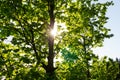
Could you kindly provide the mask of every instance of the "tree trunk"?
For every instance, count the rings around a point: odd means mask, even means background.
[[[54,61],[54,36],[51,34],[49,34],[48,41],[49,51],[48,56],[47,60],[48,58],[48,65],[46,66],[46,70],[45,68],[47,74],[50,80],[50,77],[53,77],[54,75],[54,71],[55,69],[53,63],[54,65],[53,59]],[[48,0],[48,10],[50,18],[50,22],[49,31],[51,31],[54,27],[54,21],[55,23],[54,18],[55,20],[54,13],[54,0]]]
[[[91,78],[90,74],[89,65],[90,67],[89,62],[89,60],[87,56],[88,55],[87,52],[86,48],[87,50],[86,45],[86,38],[84,36],[83,39],[84,43],[83,43],[85,55],[85,63],[87,68],[86,72],[86,76],[87,80],[90,80],[90,76]]]

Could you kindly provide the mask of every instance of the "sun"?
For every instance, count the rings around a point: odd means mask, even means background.
[[[51,35],[55,37],[57,34],[57,26],[56,23],[54,27],[51,31]]]
[[[55,37],[57,34],[57,28],[56,30],[55,28],[51,30],[51,35],[53,35]]]
[[[55,37],[55,36],[59,35],[63,32],[67,32],[68,31],[66,26],[65,23],[59,23],[55,22],[54,28],[51,30],[50,34]],[[58,31],[58,26],[62,26],[60,28],[62,29]]]

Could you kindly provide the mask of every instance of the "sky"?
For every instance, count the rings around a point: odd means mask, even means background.
[[[100,56],[100,57],[107,56],[111,58],[115,59],[117,58],[115,57],[120,58],[120,0],[113,0],[114,4],[114,5],[109,7],[107,12],[106,16],[109,17],[108,23],[106,23],[105,27],[109,28],[110,30],[111,28],[111,32],[109,32],[115,35],[113,37],[109,39],[105,39],[104,43],[102,44],[105,46],[98,48],[97,47],[94,51],[94,53]],[[110,1],[112,0],[99,0],[102,2]]]

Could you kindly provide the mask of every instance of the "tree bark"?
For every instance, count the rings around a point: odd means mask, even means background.
[[[87,52],[86,48],[87,50],[86,45],[86,39],[83,35],[83,39],[84,43],[83,43],[85,55],[85,63],[87,68],[86,72],[87,80],[90,80],[91,75],[90,77],[89,63],[88,61],[89,61],[87,57]]]
[[[48,58],[48,66],[47,64],[45,71],[46,69],[46,73],[48,74],[48,77],[54,76],[54,69],[55,71],[54,65],[54,61],[53,63],[54,59],[54,36],[50,34],[49,33],[48,41],[49,51],[48,56],[47,60]],[[55,19],[54,14],[54,0],[48,0],[48,10],[50,18],[50,20],[49,31],[50,31],[54,28],[54,24],[55,20],[53,19]]]

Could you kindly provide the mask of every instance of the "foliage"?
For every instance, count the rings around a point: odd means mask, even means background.
[[[98,47],[103,45],[104,38],[109,38],[113,36],[112,34],[109,34],[110,29],[107,29],[104,25],[107,21],[108,17],[106,17],[106,12],[108,7],[113,4],[113,2],[99,3],[98,0],[0,0],[0,78],[1,80],[4,76],[7,80],[12,79],[34,80],[32,79],[39,80],[75,80],[73,79],[82,80],[88,80],[92,79],[101,80],[112,80],[116,79],[120,72],[119,62],[104,58],[103,60],[99,60],[99,58],[93,53],[92,48]],[[56,36],[51,35],[51,30],[53,30],[56,22],[58,31]],[[60,58],[64,60],[61,62],[53,62],[54,58]],[[65,23],[65,26],[61,25]],[[9,41],[9,37],[12,39]],[[9,43],[5,42],[8,41]]]

